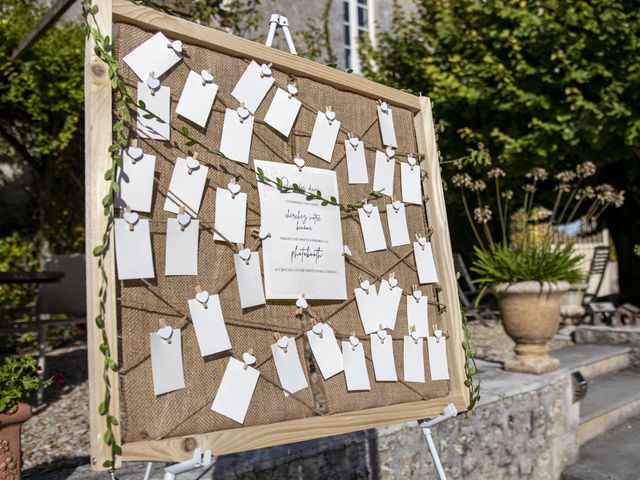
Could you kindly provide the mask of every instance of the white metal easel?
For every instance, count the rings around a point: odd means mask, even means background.
[[[269,30],[265,45],[269,47],[272,46],[276,30],[279,26],[281,28],[285,36],[286,41],[291,54],[298,55],[296,50],[290,33],[288,20],[287,17],[279,14],[272,14],[270,18],[269,25]]]
[[[443,414],[430,420],[428,419],[418,420],[418,424],[427,442],[436,468],[439,476],[440,480],[446,480],[446,476],[433,440],[430,428],[448,419],[457,415],[457,409],[451,402],[445,409]]]

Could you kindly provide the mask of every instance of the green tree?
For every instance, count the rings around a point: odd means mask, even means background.
[[[640,11],[636,1],[610,0],[573,1],[547,0],[486,2],[481,0],[418,0],[416,13],[407,18],[396,8],[392,30],[379,38],[377,49],[365,52],[365,59],[370,61],[364,73],[372,79],[415,93],[422,92],[433,100],[439,128],[439,146],[444,162],[444,177],[448,179],[459,163],[452,160],[473,156],[488,149],[495,164],[502,166],[511,178],[520,177],[533,166],[544,166],[553,172],[570,168],[585,160],[593,160],[598,167],[598,180],[627,192],[623,208],[607,210],[601,219],[611,231],[618,256],[621,290],[628,298],[640,305],[640,259],[633,255],[633,247],[640,239]],[[449,195],[455,248],[469,249],[460,207],[453,195]],[[554,192],[544,190],[541,195],[551,197]]]

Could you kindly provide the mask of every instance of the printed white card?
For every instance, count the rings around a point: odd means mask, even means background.
[[[151,72],[158,78],[182,59],[181,55],[173,48],[169,47],[170,41],[163,33],[159,32],[144,42],[124,57],[124,61],[131,68],[141,81],[145,81]]]
[[[438,279],[434,261],[431,242],[426,242],[423,246],[418,242],[413,242],[416,267],[418,271],[419,284],[433,283],[437,283]]]
[[[300,111],[301,103],[294,95],[289,98],[289,93],[279,87],[265,116],[264,121],[284,136],[288,137]]]
[[[376,332],[370,335],[371,353],[376,381],[397,381],[397,376],[393,351],[393,343],[391,335],[387,334],[385,338],[381,339]]]
[[[396,200],[395,202],[387,204],[386,209],[390,240],[393,247],[411,244],[407,223],[405,205],[401,202]]]
[[[314,328],[306,333],[312,352],[320,370],[325,380],[343,371],[343,360],[341,351],[336,340],[334,332],[330,325],[323,323],[317,323]]]
[[[243,362],[231,357],[230,357],[221,382],[210,410],[212,410],[225,416],[239,423],[243,423],[260,375],[260,371],[248,365],[245,371]]]
[[[350,342],[342,342],[342,351],[344,366],[345,378],[348,391],[359,391],[370,390],[370,384],[364,352],[364,346],[361,341],[355,346]]]
[[[363,236],[365,246],[365,250],[367,253],[375,251],[386,250],[387,246],[383,230],[378,207],[369,204],[365,204],[364,207],[358,209],[358,214]]]
[[[206,294],[206,301],[201,303],[197,298],[188,300],[188,306],[201,354],[203,357],[225,351],[230,350],[232,346],[227,331],[218,295],[212,295]],[[207,292],[201,292],[197,295],[202,295]]]
[[[143,105],[145,109],[138,107],[137,112],[137,129],[138,135],[142,138],[148,138],[158,140],[170,140],[170,88],[166,86],[160,86],[152,95],[152,91],[146,83],[138,82],[137,96],[138,104]],[[145,118],[145,116],[150,116],[150,118]]]
[[[295,338],[285,336],[278,339],[277,343],[271,345],[272,354],[280,382],[286,396],[297,392],[307,387],[308,385],[307,381],[300,359]]]
[[[345,150],[348,172],[348,184],[368,184],[369,180],[366,162],[364,143],[360,140],[355,138],[345,140]]]
[[[190,70],[176,109],[176,113],[182,117],[189,120],[203,128],[205,128],[210,115],[211,111],[219,86],[213,82],[205,81],[202,75]],[[206,75],[210,75],[207,71]]]
[[[382,194],[389,196],[393,196],[394,182],[395,160],[392,158],[388,158],[384,152],[376,151],[375,166],[374,172],[373,189],[375,191],[381,191]]]
[[[238,192],[234,196],[230,190],[222,188],[216,188],[215,216],[214,225],[215,230],[232,243],[244,244],[245,240],[246,213],[247,205],[247,194],[243,192]],[[214,240],[219,241],[223,241],[223,239],[218,233],[214,232]]]
[[[391,108],[387,105],[377,106],[378,117],[382,140],[383,145],[397,148],[397,143],[393,119],[393,113]]]
[[[225,112],[225,116],[222,133],[220,151],[224,156],[230,159],[248,165],[251,146],[254,122],[254,117],[250,114],[246,119],[242,120],[237,110],[227,108]]]
[[[408,163],[402,161],[400,165],[401,169],[401,184],[402,198],[403,202],[418,205],[422,205],[421,170],[418,164],[412,166]]]
[[[145,219],[139,219],[131,231],[129,225],[124,219],[116,218],[114,222],[115,248],[118,279],[123,280],[134,279],[151,278],[155,277],[150,234],[149,221]]]
[[[408,328],[409,332],[415,331],[417,336],[422,337],[426,337],[429,335],[428,312],[428,300],[425,295],[421,295],[418,299],[413,295],[408,295],[406,298],[407,316]]]
[[[260,65],[252,60],[231,93],[234,98],[244,105],[248,110],[255,114],[256,111],[274,82],[271,70],[267,65]]]
[[[129,155],[129,151],[136,151],[136,154],[143,152],[140,148],[131,148],[121,150],[122,166],[117,168],[116,177],[118,183],[120,187],[120,192],[115,195],[114,202],[115,208],[123,208],[127,207],[132,210],[143,212],[150,212],[151,210],[156,157],[153,155],[143,154],[136,160]]]
[[[403,291],[401,287],[397,285],[397,279],[388,280],[383,278],[378,293],[378,315],[384,328],[394,330],[400,301],[401,300]],[[391,281],[395,286],[390,285],[390,281]]]
[[[197,217],[201,203],[209,168],[201,164],[189,174],[189,168],[186,159],[178,157],[176,161],[170,182],[163,210],[175,213],[179,213],[180,207],[184,207],[186,211],[193,217]]]
[[[416,382],[425,383],[425,375],[423,345],[424,342],[422,338],[417,338],[415,339],[410,336],[404,336],[403,353],[404,377],[404,381],[409,382]]]
[[[268,299],[298,299],[302,293],[306,299],[343,300],[347,298],[341,220],[339,207],[332,205],[322,206],[319,200],[307,201],[303,195],[295,193],[284,193],[258,179],[258,190],[261,213],[261,228],[272,235],[261,242],[264,253],[265,286]],[[310,191],[320,190],[325,198],[333,196],[339,201],[336,175],[334,171],[303,166],[301,172],[296,165],[254,160],[255,167],[261,169],[265,176],[272,179],[281,178],[286,185],[296,184]]]
[[[185,388],[183,368],[181,337],[181,333],[180,329],[173,329],[171,336],[167,339],[162,338],[157,331],[150,334],[150,349],[152,369],[152,376],[155,396],[180,389]]]
[[[180,275],[198,275],[198,254],[199,232],[199,221],[195,219],[191,219],[187,225],[181,225],[177,218],[169,218],[167,222],[165,268],[165,276]]]
[[[234,254],[234,262],[240,298],[241,308],[247,308],[265,304],[265,299],[262,281],[259,252],[250,252],[247,254],[248,249],[244,249],[238,254]]]
[[[430,369],[431,379],[432,381],[439,380],[445,380],[449,379],[448,365],[446,349],[446,339],[443,337],[438,340],[435,336],[432,336],[427,337],[428,343],[428,350]]]
[[[379,308],[378,296],[375,285],[371,284],[366,291],[360,287],[354,289],[354,292],[358,309],[364,330],[368,334],[377,331],[382,321]]]
[[[307,151],[312,154],[328,162],[331,162],[341,123],[335,117],[331,122],[327,117],[326,112],[319,112],[317,114],[309,145]]]

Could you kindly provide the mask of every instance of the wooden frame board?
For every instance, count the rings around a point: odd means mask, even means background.
[[[373,99],[383,98],[391,104],[413,111],[418,150],[422,157],[421,167],[425,172],[423,189],[432,194],[425,207],[433,232],[431,241],[437,254],[435,260],[440,282],[444,287],[443,302],[448,308],[441,319],[451,335],[447,345],[450,376],[450,391],[448,396],[436,399],[324,416],[153,441],[124,443],[122,460],[179,461],[191,458],[194,447],[209,448],[217,455],[305,440],[438,415],[448,403],[454,403],[459,410],[465,410],[469,401],[469,393],[465,385],[463,339],[457,290],[430,101],[427,97],[418,97],[370,81],[360,77],[165,14],[159,11],[120,0],[96,0],[99,10],[96,19],[103,34],[111,35],[112,22],[128,23],[145,29],[164,32],[168,37],[230,55],[271,63],[276,68],[299,77],[304,77]],[[89,38],[86,52],[86,209],[87,243],[87,275],[89,367],[90,371],[91,445],[92,466],[98,470],[110,452],[102,440],[105,431],[104,418],[97,413],[97,406],[102,400],[105,380],[102,373],[103,359],[98,347],[103,340],[93,321],[99,308],[98,295],[100,275],[91,252],[94,246],[100,243],[106,221],[100,200],[107,193],[108,185],[103,176],[111,161],[107,148],[111,143],[111,88],[105,67],[95,55]],[[108,281],[106,293],[106,332],[113,353],[116,357],[118,336],[115,291],[115,262],[111,247],[105,258]],[[120,413],[118,375],[112,371],[108,375],[112,393],[111,413],[119,419]],[[121,433],[116,425],[114,431],[118,441]]]

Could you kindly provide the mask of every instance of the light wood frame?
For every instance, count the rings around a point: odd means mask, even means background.
[[[128,23],[148,30],[163,31],[168,37],[230,55],[273,64],[274,68],[374,99],[384,98],[391,104],[413,111],[419,153],[424,156],[420,166],[426,173],[422,188],[432,196],[425,206],[433,232],[431,240],[437,253],[435,260],[444,295],[443,301],[448,307],[442,318],[449,331],[448,354],[451,390],[447,397],[338,414],[173,438],[163,440],[126,443],[122,445],[123,455],[117,460],[181,461],[191,458],[194,447],[211,448],[214,455],[218,455],[323,437],[438,415],[451,402],[460,410],[465,410],[469,402],[469,393],[465,384],[463,337],[459,304],[430,100],[375,83],[363,78],[225,33],[177,18],[147,7],[138,6],[123,0],[93,0],[99,9],[95,19],[103,34],[112,36],[112,22]],[[106,221],[100,199],[108,193],[108,184],[102,177],[112,162],[107,150],[112,141],[112,93],[106,67],[95,55],[91,38],[87,42],[85,67],[86,123],[86,225],[88,340],[90,403],[91,449],[92,468],[101,470],[103,461],[110,458],[109,449],[104,443],[105,421],[98,413],[98,406],[104,397],[103,357],[98,347],[102,342],[101,333],[94,321],[99,309],[98,293],[100,276],[92,249],[101,242]],[[117,357],[117,324],[115,290],[115,264],[112,246],[104,257],[108,282],[106,312],[106,331],[113,356]],[[118,374],[109,371],[108,376],[112,391],[111,413],[119,419],[120,414]],[[119,426],[112,428],[118,441],[120,437]]]

